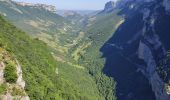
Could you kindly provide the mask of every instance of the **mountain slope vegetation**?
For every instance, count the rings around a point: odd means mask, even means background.
[[[75,68],[72,67],[67,64],[58,62],[53,58],[46,44],[37,39],[33,39],[29,37],[29,36],[6,21],[1,17],[0,18],[0,41],[1,47],[5,49],[13,55],[20,63],[22,67],[23,71],[23,76],[26,82],[26,87],[25,89],[31,99],[32,100],[49,100],[47,99],[61,100],[59,99],[66,100],[70,99],[73,100],[77,99],[88,100],[96,100],[103,97],[99,97],[98,92],[98,91],[92,78],[87,74],[86,70]],[[79,76],[79,81],[75,80],[75,76]],[[79,84],[82,83],[85,82],[85,84]],[[62,68],[61,70],[59,69]]]
[[[103,100],[115,100],[115,86],[116,84],[113,78],[111,78],[102,73],[103,66],[105,61],[102,57],[100,52],[100,48],[112,35],[112,34],[124,20],[118,15],[118,11],[114,11],[109,13],[99,13],[94,15],[86,16],[81,16],[77,15],[73,16],[69,16],[70,19],[61,17],[53,12],[48,11],[42,8],[38,8],[33,6],[23,6],[11,1],[0,1],[0,12],[5,18],[7,20],[16,26],[12,25],[1,17],[1,21],[0,23],[2,27],[0,35],[0,40],[1,46],[11,53],[20,62],[23,69],[23,73],[26,83],[26,87],[25,89],[31,99],[40,100]],[[78,23],[77,20],[82,20]]]
[[[69,20],[58,15],[53,12],[47,10],[40,6],[41,7],[37,7],[33,5],[27,6],[27,5],[25,6],[21,5],[16,2],[9,0],[5,0],[7,1],[0,1],[0,13],[5,16],[6,20],[7,19],[16,26],[20,29],[29,34],[33,37],[35,38],[39,38],[39,39],[44,41],[45,43],[50,44],[50,47],[57,49],[55,50],[61,53],[62,52],[66,53],[69,47],[68,47],[64,45],[70,44],[69,40],[71,40],[78,36],[79,32],[79,28],[77,25],[73,25]]]
[[[101,47],[110,36],[111,38],[112,34],[123,21],[123,20],[124,19],[117,15],[117,13],[118,11],[114,11],[114,12],[106,14],[98,14],[89,18],[89,23],[88,21],[87,27],[82,30],[84,34],[84,38],[83,38],[74,46],[72,48],[69,52],[70,56],[73,57],[74,61],[72,61],[86,67],[89,71],[90,75],[95,78],[96,83],[101,94],[102,95],[107,99],[110,100],[115,100],[115,93],[114,89],[116,84],[113,80],[113,79],[106,76],[102,73],[102,71],[104,64],[104,59],[100,58],[102,57],[100,51],[99,51]]]

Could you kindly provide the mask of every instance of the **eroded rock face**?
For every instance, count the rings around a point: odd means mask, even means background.
[[[144,60],[147,65],[147,69],[146,67],[145,72],[144,70],[142,71],[143,73],[148,79],[152,87],[152,89],[154,92],[157,100],[169,100],[170,98],[170,97],[166,92],[164,88],[165,84],[159,76],[157,72],[156,71],[156,66],[157,66],[153,56],[152,53],[152,52],[148,46],[144,43],[140,42],[138,52],[138,57],[143,60]],[[155,45],[157,45],[156,43]]]
[[[158,73],[158,69],[157,71],[158,65],[158,61],[160,61],[155,59],[163,59],[162,56],[165,55],[166,51],[160,39],[155,30],[155,20],[159,20],[157,14],[161,13],[159,11],[158,13],[156,9],[162,8],[159,6],[159,2],[158,5],[155,6],[155,9],[152,10],[152,14],[150,11],[150,15],[147,14],[145,14],[149,12],[143,12],[144,18],[143,18],[145,22],[145,26],[143,27],[146,27],[143,36],[144,40],[140,41],[138,52],[138,57],[144,61],[147,65],[147,66],[145,70],[146,71],[142,71],[143,73],[148,79],[152,87],[152,89],[154,92],[157,100],[170,100],[170,96],[165,89],[165,87],[166,83],[163,80]],[[167,8],[164,10],[168,12]],[[150,20],[146,20],[149,18],[150,18]],[[167,67],[163,65],[161,65],[164,67]]]
[[[21,67],[18,62],[17,60],[17,72],[18,78],[16,84],[20,86],[24,89],[25,87],[25,81],[23,79],[22,75],[22,71]]]
[[[156,60],[156,58],[160,58],[163,55],[165,55],[165,51],[166,51],[163,45],[160,40],[159,36],[156,34],[155,27],[155,20],[158,20],[156,14],[158,14],[158,12],[154,9],[152,12],[152,13],[148,10],[144,10],[147,12],[143,12],[143,19],[145,22],[143,37],[144,39],[141,40],[139,44],[138,53],[138,58],[143,60],[147,65],[146,69],[142,71],[143,73],[148,79],[152,87],[152,89],[154,92],[157,100],[170,100],[170,96],[165,89],[165,84],[166,84],[163,80],[159,75],[157,71],[158,64],[158,60]],[[159,8],[159,6],[156,6],[154,7]],[[166,12],[168,8],[165,8]],[[150,20],[146,20],[149,18],[150,18]]]
[[[167,86],[167,80],[170,75],[168,64],[166,60],[166,54],[169,49],[170,51],[169,40],[168,36],[169,38],[170,31],[168,31],[170,28],[170,19],[169,15],[170,9],[170,0],[129,0],[131,1],[125,0],[127,3],[126,5],[121,12],[123,16],[126,15],[125,19],[126,19],[114,34],[114,35],[103,47],[103,48],[108,49],[106,45],[110,44],[114,44],[116,46],[112,46],[111,50],[106,50],[110,52],[109,53],[112,51],[117,52],[125,58],[117,58],[121,61],[123,61],[123,59],[128,59],[129,66],[118,64],[117,66],[131,67],[133,65],[129,65],[131,64],[135,65],[138,71],[142,72],[144,76],[148,79],[149,84],[150,84],[155,95],[155,99],[151,99],[154,100],[170,100],[170,96],[169,89],[167,92],[166,88],[170,89],[170,86]],[[119,46],[123,48],[124,49],[119,49],[114,47]],[[167,75],[162,75],[162,72],[166,72]],[[129,99],[132,100],[137,100],[135,99]],[[107,60],[110,57],[108,56]],[[111,67],[115,67],[116,66],[111,66]],[[141,16],[142,14],[142,18],[140,18]]]
[[[5,64],[2,62],[0,62],[0,83],[1,85],[4,81],[4,72]]]
[[[165,8],[165,9],[169,15],[170,13],[170,0],[164,0],[163,4]]]

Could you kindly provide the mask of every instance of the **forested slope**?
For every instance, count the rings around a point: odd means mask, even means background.
[[[58,100],[62,99],[66,100],[70,99],[73,100],[77,99],[88,100],[94,100],[100,98],[98,95],[97,89],[95,88],[95,84],[88,74],[86,76],[86,71],[81,69],[73,68],[73,67],[63,63],[57,62],[52,56],[49,50],[47,45],[39,40],[30,38],[29,36],[6,21],[1,17],[0,18],[0,41],[1,47],[5,49],[15,57],[20,63],[22,67],[23,71],[24,80],[26,81],[26,87],[25,89],[29,96],[32,100],[46,100],[51,99]],[[78,82],[74,79],[76,76],[80,76]],[[78,84],[82,81],[86,83],[82,85]],[[72,75],[73,76],[69,76],[69,73]],[[57,68],[62,68],[64,69],[59,69]],[[72,79],[69,78],[72,77]]]
[[[100,13],[88,16],[81,16],[84,22],[72,24],[69,20],[58,15],[52,12],[46,10],[42,8],[38,8],[33,6],[22,6],[10,1],[9,2],[1,1],[0,7],[0,11],[3,16],[17,27],[11,25],[7,22],[1,18],[2,20],[2,26],[4,27],[1,38],[2,44],[5,49],[10,51],[20,62],[23,67],[23,71],[26,82],[26,90],[31,99],[40,99],[46,100],[50,98],[58,100],[62,99],[79,100],[115,100],[115,87],[116,83],[113,78],[111,78],[102,73],[102,71],[104,64],[104,60],[101,55],[100,50],[101,46],[111,37],[113,32],[117,29],[120,24],[124,21],[122,17],[117,14],[118,10],[107,13],[100,12]],[[75,16],[71,16],[71,20],[80,20]],[[30,38],[28,34],[32,36],[34,38]],[[19,29],[23,30],[24,32],[20,31]]]

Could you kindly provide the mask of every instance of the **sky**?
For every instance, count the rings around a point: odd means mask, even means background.
[[[56,9],[69,10],[99,10],[103,9],[106,2],[111,1],[109,0],[14,0],[17,1],[22,2],[37,3],[43,3],[52,5],[56,6]]]

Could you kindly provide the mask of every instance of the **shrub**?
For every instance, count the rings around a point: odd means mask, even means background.
[[[6,90],[7,86],[5,84],[1,84],[0,87],[0,94],[3,94]]]
[[[12,89],[13,93],[12,91],[12,96],[20,95],[21,96],[25,96],[26,95],[24,91],[20,88],[16,87],[13,87]]]
[[[16,68],[14,64],[10,62],[8,62],[6,66],[4,71],[4,75],[6,82],[13,83],[15,83],[17,81],[17,77]]]

